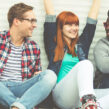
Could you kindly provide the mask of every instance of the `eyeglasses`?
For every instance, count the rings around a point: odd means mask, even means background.
[[[109,23],[105,22],[103,23],[105,28],[109,27]]]
[[[35,23],[37,23],[37,19],[33,19],[32,17],[32,19],[26,18],[19,18],[22,20],[26,20],[32,24]]]

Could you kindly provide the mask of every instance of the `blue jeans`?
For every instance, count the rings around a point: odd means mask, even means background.
[[[46,71],[39,73],[41,74],[36,75],[30,79],[27,80],[23,82],[19,82],[5,81],[0,81],[0,104],[4,105],[5,107],[10,108],[11,106],[15,106],[19,108],[20,109],[31,109],[35,106],[37,105],[45,99],[49,94],[54,87],[56,83],[57,78],[54,72],[50,70],[46,70]]]

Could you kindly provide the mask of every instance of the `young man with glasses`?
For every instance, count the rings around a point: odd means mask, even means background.
[[[33,11],[33,7],[27,5],[23,3],[19,3],[14,5],[10,8],[8,13],[9,31],[6,31],[0,32],[0,104],[1,104],[7,109],[31,109],[36,105],[37,105],[45,99],[49,94],[54,86],[56,82],[56,76],[53,71],[49,70],[42,71],[41,65],[40,54],[40,49],[36,42],[33,41],[28,38],[32,36],[33,31],[36,27],[36,20],[37,22],[35,15]]]
[[[103,23],[106,33],[106,37],[103,38],[98,41],[94,49],[94,56],[97,69],[95,79],[95,87],[98,88],[109,88],[109,9],[107,14],[108,16],[108,17],[106,21],[106,22]]]

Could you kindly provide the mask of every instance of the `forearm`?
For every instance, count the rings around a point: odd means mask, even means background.
[[[55,14],[53,4],[51,0],[44,0],[44,5],[46,13],[46,14],[50,15],[54,15]]]
[[[93,1],[92,5],[88,14],[88,17],[96,20],[98,16],[99,10],[100,8],[101,0],[93,0]]]

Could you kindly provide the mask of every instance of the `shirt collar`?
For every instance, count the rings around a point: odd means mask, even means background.
[[[6,42],[11,42],[11,38],[10,31],[8,30],[5,35],[6,37]],[[27,43],[31,43],[30,42],[29,38],[25,38],[24,41],[23,46],[27,46],[29,44]]]

